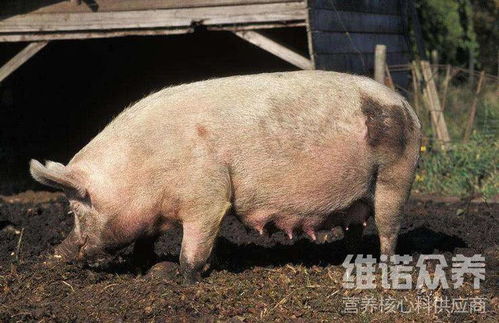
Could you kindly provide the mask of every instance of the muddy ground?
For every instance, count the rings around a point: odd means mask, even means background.
[[[399,239],[398,253],[412,255],[416,259],[420,253],[442,253],[450,264],[452,256],[459,253],[469,255],[480,253],[486,257],[486,277],[478,290],[472,289],[470,277],[460,289],[439,289],[385,290],[379,285],[376,289],[354,290],[342,288],[344,269],[341,265],[345,257],[345,248],[340,232],[319,237],[322,243],[314,243],[303,237],[289,242],[281,232],[268,237],[260,237],[255,232],[247,231],[235,218],[226,218],[216,250],[217,260],[213,269],[201,283],[183,287],[178,271],[178,256],[180,240],[180,231],[165,234],[155,248],[162,261],[168,261],[155,266],[145,276],[137,274],[126,251],[109,264],[99,268],[82,267],[75,265],[52,265],[45,262],[53,247],[62,240],[72,226],[72,218],[66,215],[67,203],[60,195],[26,193],[19,196],[0,200],[0,321],[193,321],[286,321],[293,320],[314,321],[426,321],[430,319],[461,322],[466,320],[498,322],[499,204],[454,202],[450,203],[412,200],[408,203],[402,233]],[[437,313],[431,303],[437,297],[451,299],[478,300],[485,305],[485,311],[475,308],[475,313],[469,308],[460,313],[449,307]],[[374,227],[370,222],[364,237],[364,254],[376,254],[378,241]],[[354,297],[358,314],[345,313],[347,297]],[[397,305],[390,310],[380,305],[380,298],[394,300]],[[365,307],[367,297],[372,297],[378,305]],[[431,304],[425,307],[416,305],[429,299]],[[417,271],[413,271],[415,283]]]

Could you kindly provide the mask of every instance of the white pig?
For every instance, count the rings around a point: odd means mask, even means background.
[[[421,129],[417,116],[404,98],[382,85],[366,77],[323,71],[300,71],[221,78],[166,88],[143,99],[126,109],[65,165],[53,162],[41,163],[32,159],[30,166],[31,175],[41,183],[61,189],[66,193],[75,216],[75,228],[56,250],[56,255],[66,260],[83,259],[121,248],[134,242],[138,255],[152,255],[153,242],[159,235],[176,225],[182,225],[183,235],[180,259],[181,268],[186,284],[197,280],[211,253],[222,219],[230,210],[246,225],[262,233],[271,226],[283,230],[290,238],[302,231],[314,240],[317,231],[342,226],[350,240],[360,239],[366,219],[373,213],[380,238],[381,254],[394,254],[404,204],[408,196],[419,156]]]

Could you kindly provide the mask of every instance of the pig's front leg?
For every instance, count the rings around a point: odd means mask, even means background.
[[[180,267],[184,284],[191,284],[199,281],[212,252],[215,240],[219,230],[222,219],[230,208],[231,204],[226,201],[215,203],[209,206],[204,205],[204,210],[199,210],[183,221],[183,235],[180,258]]]

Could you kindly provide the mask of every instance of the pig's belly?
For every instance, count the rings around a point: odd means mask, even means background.
[[[234,191],[234,206],[236,214],[244,224],[262,233],[268,228],[275,228],[283,231],[291,237],[295,233],[304,232],[314,239],[316,231],[331,228],[345,223],[349,207],[357,201],[366,198],[369,194],[372,178],[368,162],[360,157],[355,160],[344,160],[345,156],[341,156],[326,163],[317,162],[317,160],[309,161],[274,168],[270,165],[260,165],[260,169],[252,169],[247,173],[233,179]],[[363,219],[367,217],[366,213],[352,216]]]

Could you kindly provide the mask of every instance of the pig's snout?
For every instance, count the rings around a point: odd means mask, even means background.
[[[55,247],[54,258],[64,262],[72,262],[78,260],[79,260],[80,257],[79,257],[81,246],[78,242],[73,239],[67,238],[69,239],[64,240],[62,243]]]

